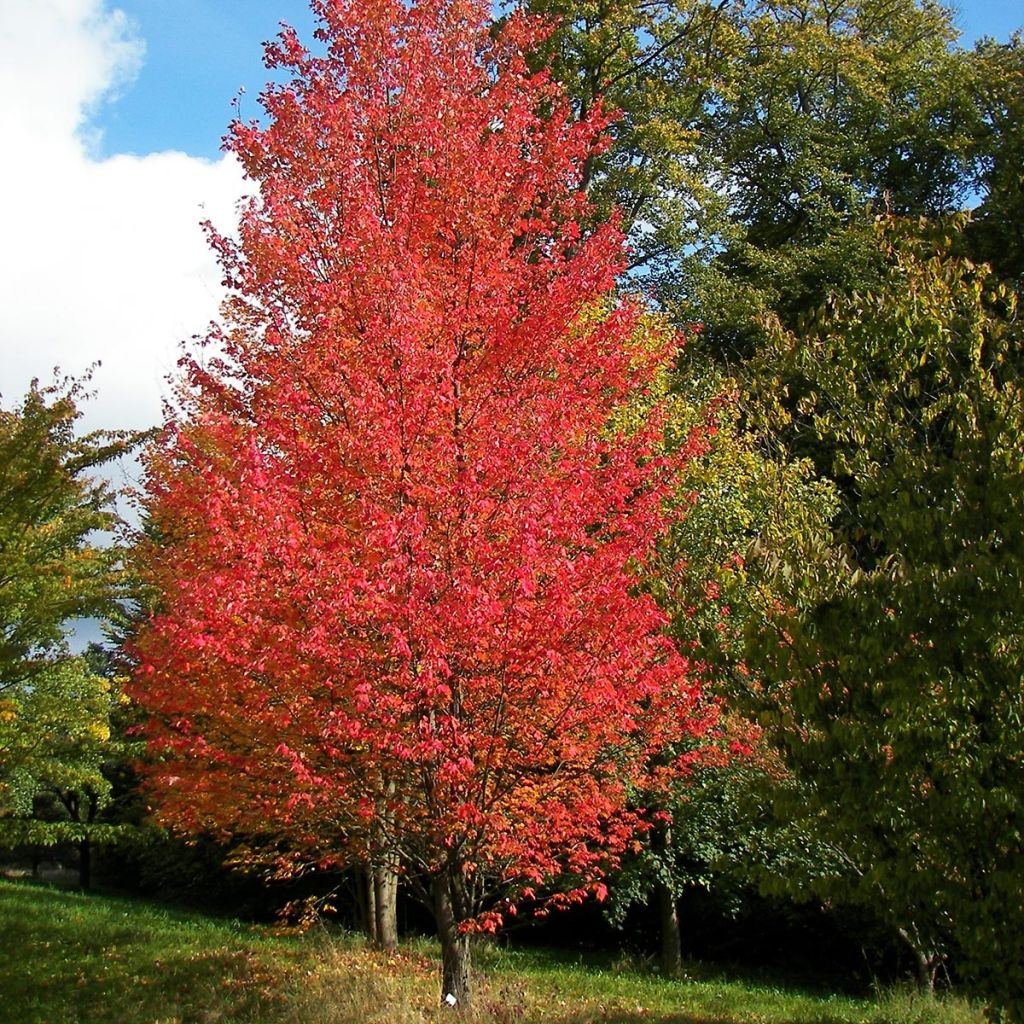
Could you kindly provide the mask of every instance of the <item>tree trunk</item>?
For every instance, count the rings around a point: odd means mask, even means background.
[[[433,878],[432,887],[435,915],[442,952],[442,979],[441,998],[442,1002],[460,1011],[468,1010],[472,1003],[470,943],[468,935],[459,933],[453,909],[446,875]]]
[[[397,867],[390,858],[385,858],[384,862],[377,865],[373,873],[374,877],[376,926],[375,928],[376,944],[379,948],[388,950],[398,948],[397,899],[398,878]]]
[[[370,944],[376,947],[378,939],[377,925],[378,919],[376,904],[376,890],[375,877],[376,873],[372,863],[367,863],[363,870],[363,886],[365,893],[365,903],[363,909],[367,934]]]
[[[353,869],[353,881],[355,904],[356,928],[366,936],[368,942],[372,944],[372,927],[370,916],[368,876],[369,871],[366,865],[360,864]]]
[[[663,878],[655,882],[655,895],[659,917],[661,940],[660,967],[666,977],[677,977],[682,971],[681,937],[675,886],[664,878],[672,878],[667,866],[663,866]],[[656,834],[656,840],[665,858],[665,865],[672,864],[672,827],[670,821],[665,821]]]
[[[373,943],[378,948],[388,950],[397,948],[398,942],[397,911],[397,892],[400,863],[399,858],[393,847],[393,815],[389,810],[389,802],[393,797],[395,790],[394,783],[390,781],[386,784],[384,798],[378,803],[378,816],[374,823],[372,844],[370,852],[370,870],[367,876],[368,887],[372,889]]]
[[[83,890],[87,890],[91,888],[92,865],[92,852],[90,838],[84,838],[78,842],[79,862],[79,885]]]
[[[681,935],[676,896],[672,888],[664,882],[658,882],[656,886],[656,894],[660,924],[661,941],[660,967],[666,977],[676,977],[682,972]]]
[[[935,992],[935,975],[931,958],[927,956],[924,952],[918,951],[916,955],[917,959],[916,962],[919,985],[923,990],[933,997]]]
[[[898,933],[909,947],[913,954],[918,983],[922,991],[934,996],[936,966],[940,958],[935,954],[929,954],[916,939],[916,927],[913,936],[905,928],[899,928]]]

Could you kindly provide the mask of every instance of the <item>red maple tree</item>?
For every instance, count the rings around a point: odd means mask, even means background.
[[[181,409],[150,458],[147,483],[155,537],[145,555],[160,607],[139,638],[135,698],[153,712],[151,780],[164,820],[180,828],[275,837],[327,864],[374,858],[399,865],[433,909],[442,941],[445,992],[469,1002],[467,930],[493,927],[561,875],[559,902],[593,889],[639,823],[625,808],[627,792],[672,739],[705,733],[714,719],[687,664],[664,635],[665,617],[637,579],[660,536],[678,459],[662,456],[657,408],[638,425],[616,428],[616,411],[646,387],[670,353],[664,345],[632,345],[640,310],[611,294],[623,257],[623,236],[614,224],[583,232],[582,168],[606,124],[599,114],[579,124],[547,72],[533,73],[524,58],[544,29],[518,16],[492,35],[487,4],[476,0],[319,0],[321,55],[312,55],[288,29],[268,48],[269,64],[290,71],[290,82],[266,93],[267,124],[233,124],[227,143],[259,190],[242,214],[237,240],[213,234],[232,291],[216,346],[185,359]]]

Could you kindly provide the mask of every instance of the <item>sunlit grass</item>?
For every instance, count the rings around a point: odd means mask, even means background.
[[[677,1024],[911,1024],[978,1024],[983,1018],[979,1011],[960,999],[916,1000],[913,1012],[925,1014],[911,1018],[907,1012],[912,997],[902,993],[887,994],[882,1000],[858,999],[844,995],[807,991],[792,986],[729,976],[699,964],[690,965],[680,979],[665,979],[644,966],[627,961],[596,963],[588,959],[570,963],[543,952],[508,951],[492,954],[499,962],[487,965],[494,981],[507,976],[522,986],[527,1009],[523,1019],[538,1024],[586,1024],[601,1022]]]
[[[437,1005],[438,966],[433,942],[412,942],[393,955],[368,951],[357,937],[318,930],[303,936],[165,909],[140,901],[94,896],[30,885],[0,882],[0,930],[5,942],[0,978],[0,1018],[13,1024],[432,1024],[455,1016]],[[642,964],[610,956],[585,958],[485,945],[477,950],[477,1020],[484,1024],[815,1024],[981,1024],[981,1013],[960,999],[931,1000],[897,989],[875,1000],[805,991],[793,987],[719,974],[701,965],[690,965],[687,977],[669,981]]]
[[[278,980],[296,950],[295,944],[271,940],[239,924],[177,913],[140,902],[83,895],[59,889],[0,883],[0,929],[4,942],[0,997],[7,1019],[18,1024],[126,1024],[143,1021],[164,1024],[277,1020],[283,1003]]]

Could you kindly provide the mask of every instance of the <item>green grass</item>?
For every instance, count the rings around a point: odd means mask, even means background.
[[[5,941],[0,970],[0,1018],[15,1024],[429,1024],[454,1017],[436,1007],[438,967],[432,943],[416,942],[391,955],[371,953],[354,937],[321,932],[300,937],[138,902],[18,883],[0,882],[0,933]],[[981,1014],[963,1001],[922,999],[910,993],[890,992],[878,1000],[860,1000],[719,974],[692,966],[686,979],[666,980],[636,964],[605,958],[581,959],[539,952],[485,946],[478,950],[478,1020],[487,1024],[903,1024],[980,1024]]]
[[[274,1021],[283,1002],[277,982],[300,948],[296,944],[273,939],[238,924],[174,912],[140,902],[84,895],[59,889],[0,882],[0,932],[3,936],[3,965],[0,969],[0,1004],[12,1024],[134,1024],[142,1021],[164,1024]]]
[[[698,964],[689,965],[683,979],[666,979],[640,965],[625,962],[600,965],[579,959],[574,963],[552,957],[550,953],[500,953],[501,962],[489,967],[493,982],[507,976],[526,988],[537,1011],[524,1019],[546,1024],[587,1024],[599,1022],[678,1024],[977,1024],[984,1019],[978,1010],[959,999],[922,999],[912,992],[888,991],[881,1000],[861,999],[726,974]]]

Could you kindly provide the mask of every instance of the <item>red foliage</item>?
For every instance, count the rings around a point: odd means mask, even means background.
[[[486,900],[571,871],[579,888],[593,882],[637,827],[625,806],[627,789],[672,739],[705,733],[712,720],[687,665],[664,634],[665,616],[637,584],[637,574],[666,525],[664,508],[679,460],[659,455],[659,414],[627,433],[609,427],[614,411],[645,386],[669,352],[630,346],[639,311],[609,297],[623,260],[623,238],[614,223],[584,234],[581,171],[605,124],[599,116],[578,124],[548,74],[529,72],[522,54],[539,40],[539,27],[517,17],[496,39],[488,34],[486,5],[468,0],[325,2],[316,4],[326,56],[313,56],[286,30],[268,57],[294,77],[265,96],[268,124],[234,124],[227,142],[260,190],[242,214],[238,241],[212,234],[233,293],[217,355],[184,359],[183,415],[168,426],[149,464],[150,510],[158,539],[146,554],[160,609],[141,636],[135,696],[154,716],[149,735],[160,760],[150,773],[164,820],[178,827],[280,837],[324,861],[359,858],[374,841],[398,851],[410,872],[457,872],[471,894],[457,912],[463,926],[493,927],[502,906]]]

